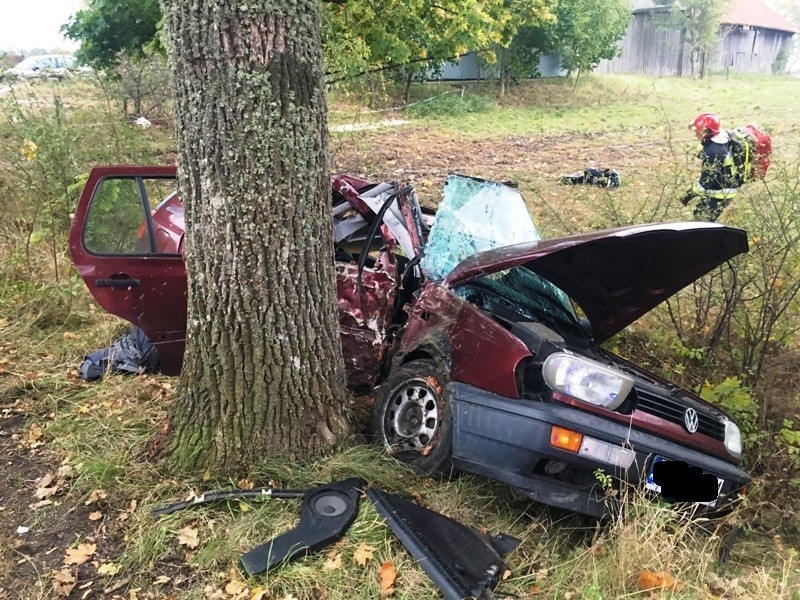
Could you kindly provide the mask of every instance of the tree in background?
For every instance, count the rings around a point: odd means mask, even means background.
[[[562,60],[562,66],[568,73],[590,71],[598,65],[600,60],[613,58],[619,51],[617,43],[624,35],[632,17],[628,0],[608,0],[598,3],[593,0],[563,0],[558,6],[556,23],[548,32],[548,38],[553,49],[560,53]]]
[[[732,0],[654,0],[655,4],[670,9],[667,13],[656,15],[662,27],[679,29],[681,33],[681,58],[679,62],[679,67],[683,64],[682,53],[684,46],[688,45],[690,52],[690,69],[693,76],[705,77],[705,55],[715,46],[722,16]]]
[[[99,69],[110,69],[116,66],[121,54],[136,58],[143,58],[147,50],[158,38],[159,25],[162,15],[158,0],[88,0],[86,8],[77,12],[62,29],[66,37],[80,43],[80,47],[75,54],[80,61]]]
[[[426,74],[448,60],[454,60],[466,52],[477,50],[497,53],[510,44],[518,29],[524,25],[536,25],[552,20],[552,0],[489,0],[482,2],[411,0],[401,3],[390,0],[349,0],[342,4],[326,4],[325,9],[325,25],[324,30],[327,66],[331,80],[339,80],[372,71],[393,70],[406,82],[406,100],[408,93],[408,87],[414,78]]]
[[[110,83],[118,87],[117,91],[122,98],[123,112],[127,116],[129,104],[135,116],[145,116],[162,107],[168,97],[168,72],[163,55],[164,51],[161,41],[163,20],[159,0],[88,0],[86,8],[77,12],[61,29],[67,37],[82,44],[75,54],[80,61],[99,69],[104,69],[110,76]]]
[[[555,20],[540,26],[525,25],[519,28],[511,44],[504,54],[503,68],[505,77],[524,78],[537,76],[540,55],[555,53],[560,54],[562,67],[570,74],[593,70],[601,60],[612,58],[620,51],[616,43],[624,36],[632,16],[627,0],[609,0],[603,3],[597,3],[592,0],[560,0],[555,10]]]
[[[496,24],[496,30],[491,48],[493,52],[489,55],[489,59],[497,61],[500,80],[500,96],[504,95],[507,86],[510,80],[515,74],[512,66],[517,58],[512,48],[521,31],[551,27],[558,21],[557,13],[553,12],[555,2],[549,2],[547,8],[540,3],[532,3],[526,0],[507,0],[501,4],[495,6],[494,19]]]
[[[242,474],[267,454],[288,451],[304,457],[329,449],[340,435],[347,433],[345,379],[336,307],[325,101],[319,0],[284,2],[221,0],[164,0],[165,23],[173,76],[180,169],[179,186],[186,212],[186,260],[189,296],[187,346],[178,393],[170,416],[171,436],[165,447],[179,468],[196,472],[208,469],[217,474]]]

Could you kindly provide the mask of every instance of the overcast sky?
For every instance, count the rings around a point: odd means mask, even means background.
[[[70,17],[84,6],[83,0],[0,0],[0,49],[29,50],[36,48],[52,49],[57,48],[74,50],[77,46],[74,42],[64,39],[59,30],[62,25],[67,22]]]

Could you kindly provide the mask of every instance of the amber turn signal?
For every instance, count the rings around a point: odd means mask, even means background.
[[[577,453],[580,449],[583,438],[582,434],[563,428],[556,426],[552,426],[551,433],[550,442],[552,446],[568,451]]]

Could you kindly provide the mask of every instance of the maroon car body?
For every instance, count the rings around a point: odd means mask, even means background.
[[[413,189],[343,176],[332,178],[336,273],[341,337],[349,385],[355,392],[377,390],[372,428],[389,452],[426,471],[461,468],[505,482],[541,502],[599,516],[608,509],[608,497],[597,480],[597,469],[659,493],[663,487],[653,477],[656,463],[687,464],[728,501],[750,480],[737,466],[741,450],[738,429],[727,415],[688,392],[601,348],[601,343],[687,285],[747,249],[746,232],[716,224],[699,222],[641,225],[541,241],[517,193],[499,184],[452,175],[435,223],[421,211]],[[69,238],[75,266],[102,308],[140,327],[157,346],[163,373],[176,374],[180,370],[186,330],[186,283],[183,256],[183,209],[174,190],[175,167],[113,166],[93,169],[82,195]],[[709,508],[723,503],[702,496]]]

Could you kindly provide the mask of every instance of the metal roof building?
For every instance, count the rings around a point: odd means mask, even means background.
[[[727,71],[772,73],[778,70],[793,35],[798,32],[798,28],[760,0],[735,0],[722,18],[716,46],[701,59],[704,71],[714,73]],[[658,23],[657,13],[666,11],[663,7],[658,7],[650,0],[632,0],[633,19],[624,38],[620,42],[621,54],[613,59],[602,62],[595,71],[602,73],[641,73],[653,75],[691,75],[691,48],[685,42],[685,32],[678,29],[666,29]]]

